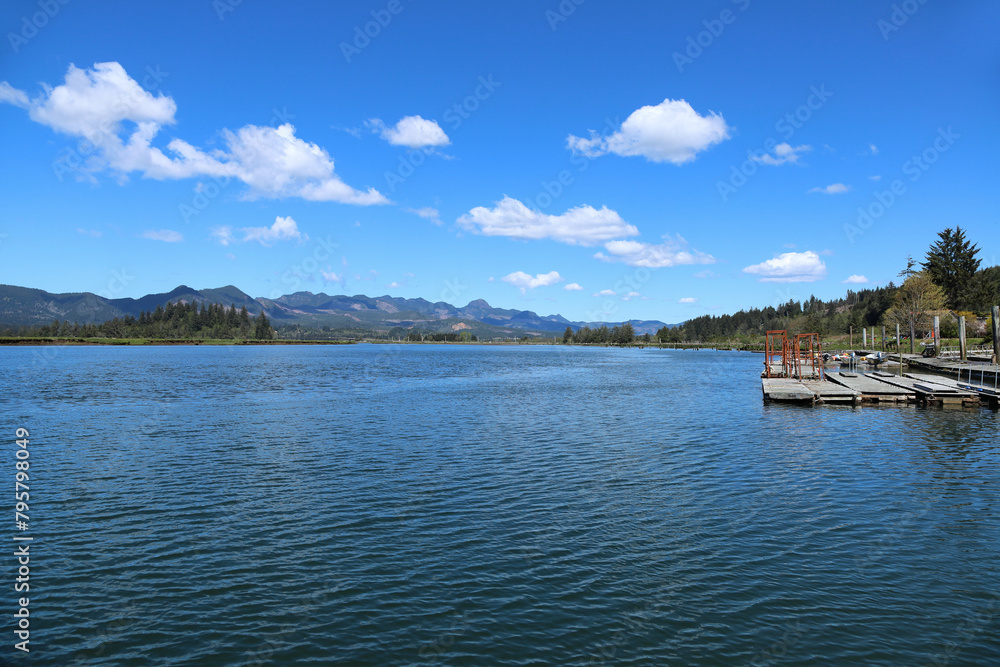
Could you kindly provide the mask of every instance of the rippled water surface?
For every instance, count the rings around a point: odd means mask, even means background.
[[[0,350],[0,398],[9,485],[13,487],[14,430],[23,426],[31,431],[31,653],[18,664],[79,665],[443,664],[786,665],[1000,665],[1000,420],[993,410],[766,406],[761,403],[760,354],[533,347],[357,345],[328,347],[26,348]],[[5,606],[14,612],[15,557],[5,556]]]

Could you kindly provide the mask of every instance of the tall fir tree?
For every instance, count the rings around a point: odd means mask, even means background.
[[[949,308],[960,309],[965,307],[965,294],[981,262],[976,256],[979,251],[979,247],[967,240],[964,232],[958,225],[954,230],[947,228],[938,234],[939,240],[931,247],[926,256],[926,260],[922,265],[927,274],[944,291],[946,304]]]

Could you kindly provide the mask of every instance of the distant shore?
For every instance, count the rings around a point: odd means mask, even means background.
[[[187,339],[96,339],[52,338],[0,337],[0,346],[41,345],[68,346],[72,345],[87,346],[148,346],[159,345],[163,346],[178,345],[205,346],[247,345],[265,346],[274,345],[342,345],[355,344],[359,341],[329,340],[259,340]]]

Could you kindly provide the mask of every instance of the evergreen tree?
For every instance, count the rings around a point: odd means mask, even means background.
[[[567,344],[571,342],[573,338],[573,332],[571,327],[567,326],[564,332],[563,337],[563,344]]]
[[[269,340],[273,339],[273,331],[269,321],[263,310],[256,320],[255,334],[255,338],[259,340]]]
[[[922,266],[932,280],[944,291],[946,303],[949,308],[958,309],[964,305],[963,301],[971,280],[979,268],[980,260],[976,258],[979,247],[966,240],[964,231],[957,225],[955,229],[947,228],[938,234],[939,240],[930,249]]]

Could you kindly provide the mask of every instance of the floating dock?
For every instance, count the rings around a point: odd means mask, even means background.
[[[917,396],[915,391],[902,387],[895,386],[860,373],[841,372],[830,372],[826,376],[828,380],[859,392],[862,402],[916,402]]]
[[[943,377],[919,374],[897,375],[880,371],[867,374],[839,372],[828,372],[823,380],[786,378],[762,378],[762,389],[764,400],[768,402],[789,402],[803,404],[842,403],[855,405],[863,403],[914,403],[964,406],[986,403],[994,407],[1000,406],[1000,392],[989,388],[970,385]]]

